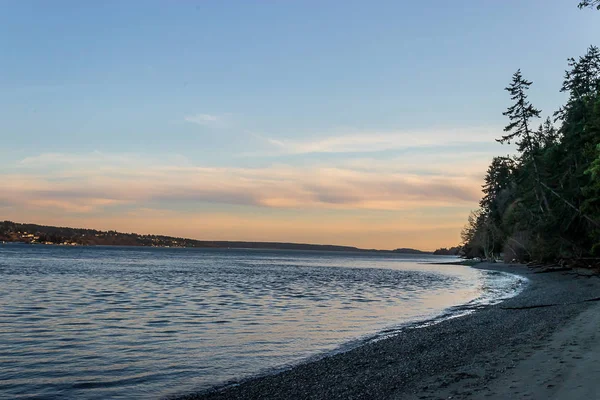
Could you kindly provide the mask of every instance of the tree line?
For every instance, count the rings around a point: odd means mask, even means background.
[[[560,91],[567,94],[568,99],[562,107],[540,123],[542,114],[527,98],[533,83],[526,79],[520,70],[516,71],[506,89],[513,104],[503,113],[509,119],[503,134],[497,141],[505,144],[516,143],[517,155],[495,157],[488,168],[484,181],[482,198],[478,209],[472,212],[462,233],[463,251],[467,257],[496,258],[503,252],[505,260],[549,262],[560,259],[600,256],[600,49],[592,45],[582,57],[568,59],[568,65]],[[600,0],[580,2],[579,7],[600,8]]]

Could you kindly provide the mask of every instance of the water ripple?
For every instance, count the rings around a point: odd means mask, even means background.
[[[159,398],[171,394],[204,389],[233,379],[256,374],[275,367],[292,364],[315,354],[334,350],[343,343],[410,321],[421,320],[441,313],[446,307],[466,303],[493,288],[496,277],[459,266],[424,266],[416,263],[432,258],[310,252],[109,248],[70,248],[47,246],[0,246],[0,398],[24,397],[96,399],[113,398]]]

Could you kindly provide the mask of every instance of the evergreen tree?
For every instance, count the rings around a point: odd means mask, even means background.
[[[469,216],[468,223],[462,232],[463,248],[466,256],[491,258],[503,250],[507,259],[547,261],[600,254],[600,48],[591,45],[584,56],[569,59],[561,91],[569,96],[565,104],[555,115],[556,127],[549,118],[539,125],[535,124],[541,113],[528,101],[527,92],[533,83],[523,78],[520,69],[513,76],[507,89],[514,104],[502,114],[510,119],[504,130],[505,134],[497,141],[501,143],[516,143],[519,155],[513,158],[496,156],[487,170],[480,207]],[[600,9],[600,0],[580,1],[580,8],[591,7]]]
[[[510,123],[503,130],[508,133],[496,141],[510,144],[514,139],[518,147],[518,151],[523,154],[531,153],[534,145],[532,132],[530,128],[532,119],[536,118],[540,118],[541,111],[537,109],[528,101],[526,92],[533,83],[524,79],[519,68],[514,74],[511,84],[504,89],[509,92],[512,100],[516,103],[510,107],[502,114],[509,117]]]
[[[487,171],[482,189],[484,196],[480,202],[480,207],[486,214],[490,215],[492,219],[497,226],[501,226],[501,217],[507,206],[508,201],[507,197],[510,187],[514,181],[513,173],[514,167],[514,161],[508,157],[495,157],[492,162]]]
[[[495,157],[489,167],[484,180],[484,184],[482,189],[484,196],[480,202],[480,206],[485,218],[483,222],[483,232],[480,234],[485,236],[480,239],[488,253],[494,255],[501,254],[508,232],[503,222],[503,216],[510,205],[514,200],[514,179],[513,175],[514,165],[514,161],[508,157]]]
[[[568,94],[568,100],[556,115],[560,126],[556,128],[549,118],[533,130],[534,120],[540,117],[540,112],[528,101],[527,92],[532,84],[518,71],[513,75],[511,83],[506,89],[514,103],[504,114],[510,119],[504,134],[498,141],[502,143],[516,142],[519,153],[516,158],[498,157],[493,160],[486,174],[480,208],[470,216],[469,222],[463,231],[464,250],[467,255],[490,258],[504,250],[510,259],[549,261],[564,257],[579,257],[596,251],[600,254],[600,161],[600,50],[592,45],[583,57],[567,60],[569,65],[561,90]]]
[[[478,209],[471,212],[468,217],[467,223],[461,232],[462,245],[465,256],[468,258],[482,257],[483,253],[482,249],[476,239],[482,228],[482,209]]]
[[[578,6],[581,9],[588,7],[586,8],[595,8],[598,10],[600,10],[600,0],[584,0],[580,2]]]
[[[558,131],[554,126],[549,116],[544,122],[545,123],[539,125],[538,130],[535,132],[533,141],[536,146],[536,150],[541,156],[544,151],[557,144],[559,140],[559,135]]]
[[[536,140],[536,136],[531,127],[533,119],[540,118],[541,111],[537,109],[528,101],[527,91],[533,82],[524,79],[519,68],[513,75],[511,84],[504,89],[510,93],[511,98],[515,103],[502,114],[508,117],[510,122],[504,129],[507,134],[496,140],[501,143],[510,143],[514,140],[521,155],[521,161],[524,163],[531,163],[534,169],[535,185],[535,195],[538,201],[540,210],[543,213],[550,210],[549,202],[545,193],[541,190],[540,171],[536,157],[540,145]]]
[[[582,208],[586,202],[586,190],[590,185],[591,175],[586,173],[589,169],[597,154],[596,146],[600,141],[600,131],[595,123],[598,111],[596,104],[600,96],[600,50],[594,46],[590,46],[586,54],[578,59],[572,58],[568,60],[570,69],[566,71],[561,91],[569,94],[566,105],[560,109],[557,115],[562,124],[560,130],[561,140],[560,144],[562,156],[556,169],[555,181],[557,182],[556,188],[560,188],[560,196],[564,206],[576,214],[570,227],[572,231],[569,236],[586,236],[581,232],[586,229],[582,224],[598,225],[595,219],[585,214]]]

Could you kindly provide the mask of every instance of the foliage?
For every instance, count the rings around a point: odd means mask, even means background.
[[[457,256],[461,254],[462,249],[459,245],[454,247],[446,248],[440,248],[434,251],[433,254],[436,255],[444,255]]]
[[[504,89],[509,92],[515,104],[508,108],[504,115],[509,117],[510,122],[504,129],[508,134],[497,140],[498,142],[511,144],[511,140],[517,140],[518,152],[530,152],[535,145],[530,127],[532,118],[540,118],[541,111],[537,109],[528,101],[526,92],[533,83],[524,79],[520,69],[514,74],[511,84]]]
[[[495,258],[502,252],[507,259],[548,261],[566,257],[583,257],[600,252],[600,50],[592,45],[583,57],[568,59],[568,68],[560,90],[568,95],[567,103],[555,115],[556,127],[549,117],[535,129],[534,122],[542,113],[528,101],[527,92],[532,85],[519,70],[514,74],[507,90],[513,103],[504,114],[509,120],[505,133],[498,141],[502,143],[516,142],[518,152],[515,157],[495,157],[486,174],[479,209],[471,214],[462,235],[465,255],[469,257]]]
[[[580,9],[588,7],[589,8],[595,8],[598,10],[600,10],[600,0],[584,0],[580,2],[578,6]]]

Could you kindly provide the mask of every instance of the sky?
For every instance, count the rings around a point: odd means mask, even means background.
[[[529,98],[547,116],[559,108],[565,97],[559,91],[568,57],[580,57],[590,44],[600,45],[600,12],[576,9],[577,0],[337,1],[149,1],[4,1],[0,2],[0,220],[181,236],[209,240],[281,241],[345,245],[383,249],[410,247],[428,250],[458,244],[468,213],[477,207],[483,176],[493,156],[512,153],[513,149],[495,142],[507,122],[502,113],[511,102],[504,88],[518,67],[533,83]]]

